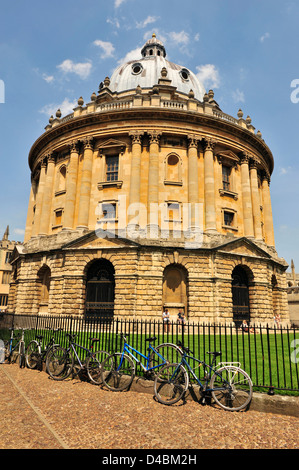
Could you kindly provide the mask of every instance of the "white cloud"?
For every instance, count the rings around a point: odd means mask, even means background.
[[[137,28],[140,29],[145,27],[149,24],[155,23],[159,18],[160,17],[151,16],[149,15],[145,20],[141,22],[137,22],[136,25]]]
[[[214,64],[207,64],[206,65],[198,66],[196,67],[197,73],[196,75],[200,82],[202,82],[206,89],[207,88],[219,88],[220,84],[220,80],[219,73]]]
[[[101,55],[102,60],[103,59],[111,57],[113,57],[113,56],[115,49],[112,43],[111,42],[107,42],[100,40],[96,40],[92,43],[96,46],[101,48],[103,52]]]
[[[197,33],[194,38],[194,39],[196,42],[199,41],[200,37],[200,35],[201,34]]]
[[[128,52],[125,57],[124,57],[119,60],[118,59],[118,64],[120,65],[127,62],[134,60],[137,60],[141,58],[141,51],[140,47],[137,48]]]
[[[20,228],[15,228],[13,231],[14,233],[19,235],[23,235],[25,234],[25,230]]]
[[[118,8],[121,4],[125,2],[127,0],[115,0],[114,4],[115,8]]]
[[[280,176],[288,174],[292,169],[289,165],[288,167],[280,167],[279,170],[279,175],[282,175]]]
[[[232,92],[232,95],[233,99],[236,103],[241,102],[245,102],[245,100],[244,93],[238,89],[236,89],[236,90]]]
[[[260,42],[264,42],[264,40],[270,38],[270,35],[267,31],[265,34],[260,37]]]
[[[55,118],[56,112],[59,108],[61,110],[62,116],[62,117],[67,115],[73,112],[73,109],[77,106],[77,102],[75,101],[71,101],[70,102],[68,98],[65,98],[61,104],[49,104],[44,106],[39,112],[48,116],[54,115],[52,116]]]
[[[112,25],[113,26],[114,26],[119,29],[120,27],[120,23],[118,19],[116,18],[112,19],[108,18],[106,21],[107,23]]]
[[[168,34],[170,39],[174,42],[181,45],[186,45],[189,43],[190,37],[189,39],[189,34],[184,31],[180,31],[182,32],[171,32]]]
[[[82,79],[86,79],[89,75],[91,71],[92,66],[91,62],[79,63],[75,63],[71,60],[70,59],[66,59],[59,65],[56,67],[61,71],[66,74],[69,73],[74,73],[80,77]]]
[[[48,75],[44,73],[43,72],[42,77],[47,83],[52,83],[50,82],[54,81],[54,76],[52,75]]]

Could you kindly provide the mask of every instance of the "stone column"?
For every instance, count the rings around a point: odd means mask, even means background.
[[[242,153],[241,158],[241,186],[242,190],[243,212],[243,216],[244,236],[247,237],[253,238],[254,236],[253,218],[252,207],[251,191],[249,173],[249,157],[247,153]]]
[[[261,210],[260,208],[261,204],[258,183],[257,166],[257,162],[255,159],[251,159],[250,164],[250,179],[251,191],[252,203],[253,221],[255,238],[262,241],[263,237],[261,223]]]
[[[129,206],[135,205],[136,209],[140,203],[140,197],[141,175],[141,162],[142,140],[142,136],[143,134],[137,131],[129,135],[131,136],[132,142],[131,170],[130,183],[129,202]],[[133,208],[132,209],[133,213],[128,215],[128,224],[134,218],[135,214]]]
[[[211,139],[205,139],[204,148],[204,186],[205,208],[205,232],[216,232],[216,220],[215,197],[215,190],[214,167],[214,152],[213,152],[216,142]]]
[[[49,154],[47,158],[48,163],[47,164],[47,170],[44,190],[44,194],[42,207],[40,227],[39,234],[42,235],[49,235],[49,228],[51,216],[52,196],[53,184],[54,180],[55,162],[55,158],[53,154]]]
[[[264,173],[262,184],[263,204],[264,222],[264,226],[265,240],[267,244],[274,247],[275,246],[274,233],[273,223],[272,208],[270,192],[270,176],[265,174]]]
[[[196,225],[196,206],[199,202],[198,174],[198,139],[194,136],[188,136],[188,202],[191,207],[190,215],[191,213],[190,228],[194,229]]]
[[[78,165],[79,159],[79,151],[78,149],[79,145],[79,141],[73,141],[69,146],[70,153],[70,157],[69,162],[67,169],[66,182],[66,196],[64,212],[64,223],[63,221],[64,229],[65,230],[74,228],[74,218],[76,198],[77,188]]]
[[[35,210],[34,221],[32,231],[32,237],[34,237],[38,236],[39,232],[41,217],[42,206],[43,200],[44,191],[46,176],[46,168],[47,164],[45,159],[43,159],[41,163],[40,175],[39,180],[37,193]]]
[[[37,190],[37,185],[36,180],[32,177],[30,196],[29,200],[27,216],[25,233],[24,238],[24,242],[26,242],[31,238],[32,234],[33,225],[34,219],[34,215],[33,210],[35,202]]]
[[[90,200],[91,183],[92,175],[93,153],[92,137],[87,137],[84,142],[84,156],[82,173],[81,180],[80,190],[79,209],[78,215],[77,228],[88,228],[88,227]]]
[[[154,131],[149,136],[150,141],[149,158],[148,190],[148,206],[147,204],[148,218],[147,223],[156,226],[157,229],[159,224],[158,219],[159,189],[159,140],[161,135]]]

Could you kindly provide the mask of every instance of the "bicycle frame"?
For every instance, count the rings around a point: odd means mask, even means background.
[[[16,338],[15,336],[14,338],[14,329],[12,329],[11,334],[11,336],[9,342],[9,356],[11,356],[14,351],[18,348],[20,353],[20,349],[22,342],[25,344],[24,341],[24,333],[25,329],[22,329],[22,331],[21,335]],[[12,347],[13,341],[16,340],[17,340],[17,342],[14,347]]]
[[[149,344],[148,351],[148,355],[146,356],[142,353],[127,343],[125,341],[122,353],[122,358],[120,362],[120,366],[121,365],[123,358],[124,354],[126,353],[131,357],[141,366],[143,370],[147,372],[151,370],[153,370],[162,366],[166,364],[166,362],[163,356],[162,357],[151,344]],[[161,358],[163,362],[162,364],[159,364],[153,367],[149,367],[150,354],[151,350],[155,352],[155,354]],[[134,352],[146,360],[146,366],[132,353]]]
[[[231,385],[216,371],[218,370],[214,367],[215,357],[212,363],[212,365],[207,364],[205,361],[202,361],[192,356],[185,354],[184,354],[182,359],[179,365],[177,366],[179,367],[180,365],[185,366],[190,373],[196,381],[205,392],[208,392],[216,390],[224,390],[224,388],[218,387],[217,388],[217,389],[212,388],[208,388],[208,385],[210,381],[212,373],[213,372],[221,378],[227,385]],[[192,368],[187,361],[186,358],[191,359],[199,363],[199,367],[204,366],[204,368],[209,368],[209,372],[207,376],[206,375],[204,385],[197,376]],[[224,364],[226,363],[221,363]]]
[[[76,350],[76,346],[77,347],[83,350],[84,350],[90,355],[92,354],[92,350],[88,348],[82,346],[74,342],[70,341],[70,346],[69,350],[72,350],[75,355],[76,358],[78,362],[81,369],[85,368],[84,367],[84,364],[82,363],[78,354]]]

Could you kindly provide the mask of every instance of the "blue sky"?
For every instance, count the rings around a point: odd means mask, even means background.
[[[299,2],[284,0],[252,0],[248,2],[233,0],[150,0],[68,0],[47,2],[38,0],[0,0],[0,157],[1,161],[0,180],[0,238],[4,232],[6,225],[10,225],[10,239],[23,241],[30,187],[30,173],[28,165],[28,154],[32,144],[43,133],[50,117],[59,107],[64,115],[70,113],[81,95],[87,104],[93,92],[97,92],[100,82],[113,71],[118,64],[130,58],[139,57],[139,50],[154,31],[164,43],[169,60],[189,68],[199,76],[207,90],[213,87],[216,100],[224,112],[236,117],[239,107],[252,118],[252,124],[259,130],[274,156],[275,166],[271,182],[271,189],[276,245],[279,256],[284,257],[289,264],[292,258],[299,273],[299,161],[298,157],[299,115],[299,57],[298,53],[299,35]]]

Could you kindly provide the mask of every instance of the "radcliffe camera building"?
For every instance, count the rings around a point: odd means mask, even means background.
[[[206,92],[194,73],[187,68],[168,61],[164,45],[153,35],[142,48],[140,59],[124,63],[116,69],[110,78],[106,77],[87,104],[79,97],[78,105],[70,115],[62,117],[59,109],[30,150],[31,189],[24,246],[14,254],[8,309],[18,314],[56,314],[159,319],[165,307],[175,319],[179,308],[183,309],[189,321],[212,322],[239,322],[243,319],[260,323],[272,322],[275,313],[279,311],[282,324],[289,322],[286,287],[286,262],[278,257],[275,247],[270,192],[270,180],[274,164],[272,153],[247,116],[240,109],[236,118],[224,113],[216,101],[212,90]]]

